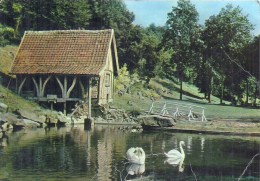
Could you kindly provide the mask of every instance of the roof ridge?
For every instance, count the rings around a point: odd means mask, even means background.
[[[53,33],[73,33],[71,32],[76,33],[95,33],[110,32],[112,33],[113,31],[113,29],[104,29],[102,30],[51,30],[35,31],[25,31],[25,34],[38,34]]]

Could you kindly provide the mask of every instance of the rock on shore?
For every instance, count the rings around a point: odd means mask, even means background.
[[[158,115],[142,115],[137,118],[139,123],[144,127],[171,127],[175,125],[176,124],[174,118],[170,117],[165,117]]]

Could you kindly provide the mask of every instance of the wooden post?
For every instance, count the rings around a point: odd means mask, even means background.
[[[20,85],[19,84],[18,93],[20,96],[22,88],[27,78],[28,77],[24,77]]]
[[[32,80],[35,86],[37,94],[37,98],[41,97],[40,96],[39,87],[35,78],[32,76]]]
[[[99,76],[98,81],[98,89],[97,94],[98,92],[97,99],[99,105],[100,101],[100,96],[101,92],[102,88],[101,90],[101,83],[100,82],[101,80]]]
[[[44,97],[44,94],[45,88],[48,82],[52,76],[50,74],[45,80],[43,84],[42,81],[43,83],[42,79],[42,75],[40,78],[40,88],[41,86],[40,90],[41,89],[40,93],[41,91],[41,96]]]
[[[66,100],[67,96],[67,76],[64,76],[64,85],[63,90],[64,88],[63,92],[64,106],[64,112],[63,110],[65,116],[66,114],[66,104],[67,98]]]
[[[42,85],[42,76],[40,76],[39,79],[39,97],[37,98],[45,96],[42,94],[44,94],[44,90],[41,88],[43,88]]]
[[[18,93],[18,80],[20,76],[16,75],[16,93]]]
[[[90,128],[94,126],[94,121],[91,116],[91,105],[92,107],[91,102],[91,79],[89,76],[88,81],[88,88],[87,86],[88,94],[88,113],[87,117],[84,121],[84,129],[87,130],[92,129]]]
[[[92,107],[91,102],[91,90],[92,92],[91,87],[91,78],[89,78],[88,81],[88,118],[91,118],[91,105]]]

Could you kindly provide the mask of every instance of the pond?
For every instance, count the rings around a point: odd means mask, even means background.
[[[172,180],[176,181],[183,180],[208,180],[215,181],[246,180],[259,181],[260,177],[260,159],[258,155],[260,148],[260,137],[254,137],[222,136],[213,135],[193,134],[173,133],[158,131],[152,131],[139,133],[133,132],[123,126],[96,125],[94,129],[85,131],[82,125],[71,127],[25,130],[9,134],[7,139],[2,140],[6,145],[0,147],[0,180],[105,180]],[[131,147],[142,147],[146,154],[145,165],[132,165],[126,161],[126,151]],[[179,141],[185,141],[184,149],[186,156],[183,162],[172,166],[163,153],[175,148],[178,149]]]

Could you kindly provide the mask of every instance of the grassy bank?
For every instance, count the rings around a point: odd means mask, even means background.
[[[156,79],[152,79],[150,83],[149,88],[153,90],[158,93],[162,97],[157,101],[162,104],[166,101],[181,104],[192,104],[198,106],[205,107],[205,112],[206,118],[211,119],[249,119],[260,120],[260,112],[259,108],[246,107],[236,106],[232,106],[230,102],[224,101],[225,105],[220,105],[218,97],[212,96],[212,103],[207,103],[207,101],[203,98],[203,94],[199,93],[199,90],[195,86],[184,83],[183,87],[184,91],[183,99],[181,102],[179,99],[178,85],[174,82],[168,80]],[[151,108],[152,100],[148,97],[142,97],[138,96],[136,92],[131,93],[133,94],[125,94],[122,96],[115,95],[115,100],[113,105],[118,108],[122,108],[128,111],[144,112],[149,110],[150,106]]]
[[[0,92],[3,96],[3,98],[0,98],[0,102],[2,102],[8,106],[9,107],[9,111],[14,111],[18,109],[30,110],[31,111],[40,110],[41,108],[38,104],[32,101],[27,100],[18,95],[6,88],[1,85],[0,86]]]
[[[10,71],[14,57],[15,56],[18,49],[18,46],[14,45],[8,45],[4,47],[0,47],[0,72],[4,74],[8,75]]]

